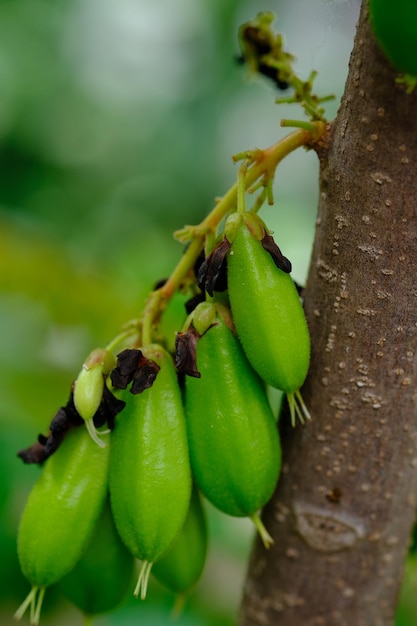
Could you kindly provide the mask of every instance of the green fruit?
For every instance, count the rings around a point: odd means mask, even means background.
[[[417,76],[417,2],[413,0],[397,0],[394,4],[388,0],[369,0],[371,22],[377,39],[386,55],[391,62],[399,71]]]
[[[134,564],[134,559],[122,542],[117,532],[112,515],[109,502],[105,506],[95,528],[94,533],[85,552],[70,573],[63,577],[59,584],[64,595],[86,615],[94,615],[112,610],[122,601],[133,578]]]
[[[174,593],[183,594],[192,588],[198,581],[204,568],[207,550],[207,526],[205,514],[197,488],[194,487],[188,513],[184,524],[172,547],[152,568],[152,573],[158,581]]]
[[[262,382],[250,365],[236,337],[221,315],[217,315],[216,323],[207,330],[197,343],[197,363],[202,378],[187,378],[185,399],[192,471],[198,485],[204,495],[220,510],[234,516],[250,516],[259,523],[256,513],[271,497],[278,478],[281,462],[281,448],[275,421]],[[207,303],[202,304],[203,311],[207,308]],[[198,318],[199,306],[194,314]]]
[[[296,401],[300,403],[302,410],[306,411],[300,395],[298,391],[304,382],[308,371],[310,358],[310,338],[306,320],[297,290],[290,275],[277,267],[271,255],[262,246],[261,239],[266,230],[260,219],[255,215],[249,213],[242,217],[235,228],[228,258],[228,285],[231,310],[239,339],[252,366],[266,383],[285,392],[289,400],[293,424],[295,411],[303,422],[303,416]],[[307,411],[304,417],[309,417]]]
[[[125,392],[126,407],[118,418],[112,437],[112,446],[110,464],[110,484],[111,504],[117,529],[124,543],[133,555],[144,562],[134,594],[145,597],[151,565],[168,550],[182,527],[188,510],[191,493],[191,477],[184,411],[176,372],[170,355],[159,346],[153,345],[143,349],[143,354],[160,365],[160,370],[151,387],[136,395]]]
[[[22,572],[32,585],[32,590],[16,614],[17,619],[21,617],[30,605],[32,624],[38,624],[44,589],[58,581],[74,567],[88,544],[104,503],[108,486],[108,473],[109,447],[103,448],[98,447],[84,428],[72,428],[67,434],[60,448],[46,461],[41,475],[30,493],[20,524],[18,536],[18,554]],[[39,590],[39,599],[35,598]]]

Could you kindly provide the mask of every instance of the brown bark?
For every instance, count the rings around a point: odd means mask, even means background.
[[[281,418],[284,455],[283,472],[276,493],[264,513],[264,521],[276,542],[268,553],[257,539],[250,563],[240,618],[240,626],[391,626],[416,507],[417,483],[417,431],[416,408],[417,370],[417,94],[406,95],[404,88],[395,84],[395,73],[377,48],[369,29],[367,10],[364,5],[360,18],[345,92],[328,147],[321,153],[320,198],[315,242],[305,296],[305,306],[312,337],[311,369],[302,394],[312,414],[311,423],[291,429],[286,415]]]

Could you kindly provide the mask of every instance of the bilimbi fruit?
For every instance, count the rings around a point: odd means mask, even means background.
[[[220,510],[232,516],[248,516],[254,520],[266,544],[271,541],[260,521],[258,511],[270,498],[277,482],[281,463],[281,449],[275,421],[262,381],[253,369],[246,357],[236,336],[229,312],[219,304],[203,303],[196,308],[193,317],[193,324],[200,336],[197,343],[196,354],[200,377],[186,377],[185,402],[192,471],[196,481],[203,494]]]
[[[145,598],[151,565],[160,559],[168,550],[179,533],[187,515],[191,494],[191,476],[184,410],[176,372],[171,356],[160,345],[151,345],[141,349],[143,354],[158,365],[159,371],[151,387],[138,394],[132,394],[127,389],[123,397],[127,405],[117,420],[112,437],[110,468],[110,493],[111,505],[116,527],[122,540],[131,553],[143,562],[137,585],[134,594]]]
[[[294,425],[296,414],[302,423],[309,415],[299,391],[307,375],[310,359],[310,338],[307,323],[297,290],[289,272],[291,266],[271,239],[263,222],[255,213],[246,212],[233,214],[226,225],[225,232],[230,245],[230,250],[227,257],[228,290],[233,319],[239,340],[251,365],[266,383],[286,393],[291,413],[291,420]]]
[[[109,447],[98,447],[84,428],[72,428],[59,448],[46,462],[41,475],[31,491],[21,519],[18,535],[18,555],[22,571],[32,586],[32,590],[15,615],[19,619],[30,606],[31,624],[38,624],[45,588],[57,582],[74,567],[88,545],[103,507],[107,493],[108,477]]]

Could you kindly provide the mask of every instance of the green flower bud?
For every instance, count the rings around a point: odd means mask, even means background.
[[[212,303],[208,302],[203,302],[197,306],[192,315],[192,322],[194,327],[201,336],[216,322],[217,313],[216,308]]]
[[[104,380],[115,364],[114,356],[108,351],[103,349],[95,349],[88,357],[83,365],[74,385],[74,403],[77,411],[84,420],[88,431],[95,442],[103,448],[106,444],[99,438],[99,434],[94,424],[93,418],[100,406],[102,400],[104,388]]]

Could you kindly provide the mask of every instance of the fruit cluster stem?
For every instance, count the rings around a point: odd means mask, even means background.
[[[143,344],[151,343],[155,327],[158,323],[163,312],[174,293],[180,289],[186,277],[192,270],[195,263],[204,246],[207,233],[215,232],[221,222],[227,214],[236,210],[239,187],[238,180],[217,203],[213,209],[199,225],[187,228],[182,232],[190,234],[191,242],[188,248],[183,255],[164,285],[151,293],[146,304],[142,320],[142,338]],[[257,149],[243,153],[234,159],[242,159],[246,161],[244,185],[245,190],[249,189],[260,177],[265,177],[269,180],[273,179],[278,163],[299,147],[312,145],[324,134],[325,126],[323,122],[314,122],[307,128],[299,128],[264,150]]]

